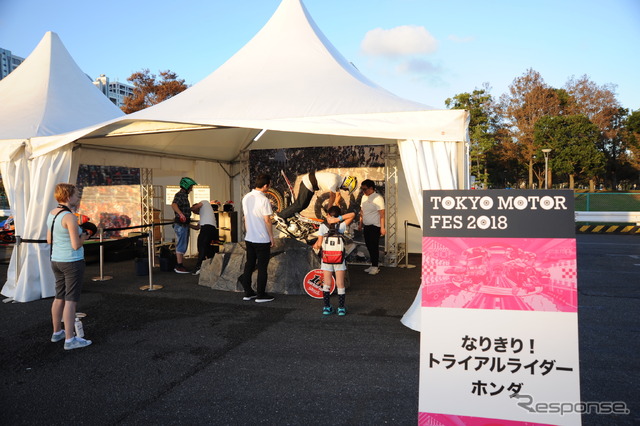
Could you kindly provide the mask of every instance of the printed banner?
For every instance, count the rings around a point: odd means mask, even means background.
[[[437,237],[487,237],[510,238],[575,238],[575,221],[573,192],[566,190],[500,190],[478,191],[453,190],[449,191],[424,191],[424,236]]]
[[[507,425],[580,424],[579,404],[580,400],[577,311],[577,277],[573,195],[571,191],[546,190],[542,191],[493,190],[489,191],[425,191],[423,225],[421,343],[419,425]]]

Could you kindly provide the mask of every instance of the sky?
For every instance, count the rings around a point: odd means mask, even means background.
[[[497,99],[506,92],[514,80],[531,68],[539,73],[548,85],[561,89],[571,77],[579,78],[585,75],[598,86],[613,85],[621,106],[633,110],[640,110],[640,0],[538,0],[534,2],[514,0],[457,0],[302,0],[317,25],[334,46],[368,78],[396,95],[440,109],[445,108],[445,99],[489,85],[491,96]],[[203,79],[226,61],[258,32],[276,10],[281,0],[188,0],[181,2],[161,0],[112,0],[95,3],[78,0],[0,0],[0,47],[26,59],[47,31],[56,32],[80,68],[93,79],[105,73],[112,81],[124,82],[133,73],[148,67],[154,74],[169,69],[191,86]]]

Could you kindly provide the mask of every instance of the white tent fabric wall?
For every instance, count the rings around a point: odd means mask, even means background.
[[[71,144],[46,157],[29,159],[32,155],[32,138],[68,132],[83,127],[125,115],[97,89],[80,69],[55,33],[47,32],[34,50],[20,66],[0,82],[0,170],[16,228],[16,235],[26,239],[46,239],[46,230],[43,226],[47,213],[55,204],[53,189],[57,183],[69,181],[71,169]],[[49,250],[47,244],[25,243],[12,253],[6,282],[2,289],[2,294],[22,302],[53,296],[54,286],[49,260]]]
[[[68,182],[71,174],[71,162],[72,147],[56,151],[53,155],[39,157],[31,161],[29,168],[29,181],[30,193],[22,233],[16,226],[16,235],[20,235],[23,239],[36,240],[46,240],[46,219],[49,212],[56,204],[53,194],[55,186],[60,182]],[[23,243],[13,251],[5,285],[2,290],[2,294],[19,302],[25,302],[55,296],[54,276],[51,269],[49,244],[37,243]],[[41,173],[44,169],[48,173]]]
[[[0,139],[0,163],[11,161],[18,153],[18,152],[24,148],[28,141],[28,139],[22,138],[17,139]]]
[[[431,142],[411,140],[398,141],[399,150],[413,205],[419,224],[423,228],[423,191],[438,189],[459,189],[458,176],[458,166],[460,162],[458,144],[446,142]],[[420,286],[414,301],[401,320],[404,325],[416,331],[420,330],[422,292]]]
[[[4,144],[2,151],[3,156],[0,160],[0,173],[3,178],[3,182],[9,203],[12,209],[26,212],[26,208],[30,187],[28,184],[29,180],[28,168],[26,164],[28,155],[25,151],[24,141],[20,141],[24,143],[14,145],[14,150],[8,150]],[[16,231],[23,232],[23,221],[15,223]]]
[[[27,222],[26,218],[31,194],[30,176],[28,162],[28,152],[24,143],[10,153],[3,148],[3,154],[0,163],[0,172],[11,209],[11,213],[14,219],[15,235],[23,236],[27,227]],[[22,258],[18,256],[18,252],[15,248],[12,252],[10,263],[7,274],[7,280],[2,292],[3,295],[13,298],[16,293],[16,273],[18,260]]]
[[[202,161],[196,161],[193,176],[196,182],[200,185],[208,185],[210,189],[211,200],[218,200],[222,202],[232,199],[231,186],[231,176],[227,173],[231,173],[231,165],[219,164]],[[195,203],[201,200],[194,200]]]
[[[426,189],[459,189],[458,166],[460,159],[458,153],[458,143],[418,141],[414,140],[398,141],[399,150],[413,205],[418,220],[421,227],[423,216],[422,191]]]

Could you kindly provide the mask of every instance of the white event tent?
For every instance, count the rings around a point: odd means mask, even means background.
[[[0,171],[15,222],[16,234],[25,239],[45,239],[46,233],[43,224],[50,205],[55,184],[59,182],[55,177],[68,175],[71,168],[71,162],[55,153],[46,162],[46,168],[41,168],[41,159],[27,160],[31,155],[30,138],[59,134],[98,123],[125,115],[93,85],[90,78],[80,70],[56,33],[47,32],[34,50],[18,68],[0,81]],[[44,244],[25,244],[28,248],[22,255],[20,281],[16,283],[17,251],[13,251],[6,284],[2,293],[22,302],[53,295],[53,276],[49,263],[49,247]]]
[[[275,13],[263,28],[237,53],[205,79],[169,100],[142,111],[66,134],[30,139],[31,161],[41,161],[42,169],[53,169],[61,157],[76,167],[80,163],[145,167],[155,170],[170,169],[188,172],[198,182],[226,192],[214,198],[223,199],[232,192],[233,178],[229,170],[236,167],[248,150],[302,147],[398,144],[404,173],[418,221],[422,220],[422,189],[455,189],[468,187],[468,112],[460,110],[437,110],[422,104],[400,98],[371,82],[340,54],[319,30],[300,0],[283,0]],[[40,176],[44,180],[64,181],[74,176],[73,170],[70,175]]]

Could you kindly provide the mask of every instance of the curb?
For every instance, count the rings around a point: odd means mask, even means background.
[[[640,235],[640,226],[634,225],[576,225],[576,233],[587,233],[610,234],[636,234]]]

